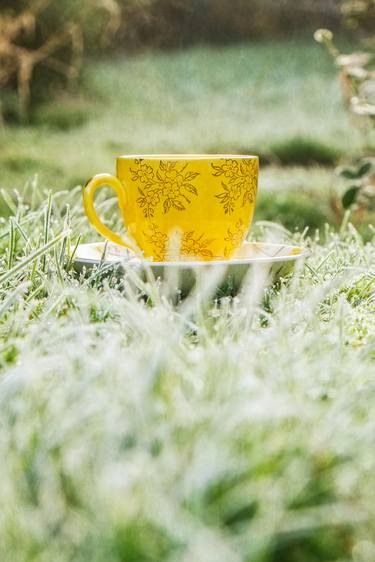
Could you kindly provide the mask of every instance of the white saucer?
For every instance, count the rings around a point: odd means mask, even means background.
[[[79,245],[75,255],[75,269],[79,272],[87,272],[100,265],[102,269],[103,275],[115,270],[117,274],[124,275],[130,268],[142,273],[150,269],[156,279],[163,279],[168,273],[178,273],[179,280],[177,289],[187,293],[195,284],[198,276],[202,275],[204,271],[217,271],[219,278],[222,271],[220,286],[224,290],[229,287],[231,292],[237,292],[244,278],[250,267],[263,265],[274,279],[287,275],[293,268],[297,261],[305,259],[309,254],[307,249],[297,246],[281,244],[244,242],[233,259],[216,261],[191,261],[155,262],[144,259],[123,247],[110,243],[99,242]]]

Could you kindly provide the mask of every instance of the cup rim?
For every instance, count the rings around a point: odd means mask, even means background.
[[[223,160],[240,159],[244,160],[255,159],[259,161],[259,155],[244,155],[222,154],[179,154],[144,154],[122,155],[118,156],[117,159],[118,161],[123,160],[133,160],[137,159],[142,160],[152,160],[150,161],[159,160],[203,160],[207,161],[214,160]]]

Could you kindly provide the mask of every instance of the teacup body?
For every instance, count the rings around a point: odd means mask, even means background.
[[[84,195],[85,207],[89,218],[97,230],[113,241],[129,246],[133,240],[146,257],[158,262],[179,259],[197,259],[210,260],[230,258],[243,242],[251,225],[254,212],[257,192],[259,163],[257,156],[185,155],[151,155],[147,156],[122,156],[117,159],[117,179],[104,175],[98,176],[86,185]],[[98,186],[106,184],[114,188],[119,198],[119,204],[130,241],[121,241],[118,235],[110,236],[111,231],[102,225],[93,208],[93,194]]]

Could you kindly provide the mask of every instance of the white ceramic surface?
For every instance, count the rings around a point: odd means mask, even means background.
[[[75,257],[75,270],[80,273],[89,273],[92,269],[101,265],[102,270],[97,269],[99,276],[105,276],[114,272],[118,276],[123,276],[134,270],[142,279],[147,280],[150,271],[156,280],[173,279],[173,285],[176,292],[181,295],[187,294],[199,284],[211,283],[210,276],[214,276],[218,295],[234,295],[239,292],[248,273],[254,267],[264,269],[269,279],[274,281],[289,274],[297,261],[302,260],[308,256],[308,251],[302,247],[280,244],[244,242],[234,259],[223,261],[189,261],[167,262],[154,262],[146,260],[123,247],[110,243],[101,243],[81,244],[77,249]]]
[[[295,261],[304,258],[308,255],[308,251],[301,247],[291,245],[264,243],[244,242],[234,258],[230,260],[214,261],[194,261],[156,262],[143,259],[125,248],[109,242],[106,249],[104,242],[79,245],[75,255],[75,260],[78,264],[91,266],[98,265],[101,261],[105,263],[119,263],[130,266],[140,264],[154,268],[187,268],[224,266],[229,267],[237,265],[248,265],[256,263],[275,263]]]

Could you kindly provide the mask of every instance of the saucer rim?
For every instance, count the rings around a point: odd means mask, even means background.
[[[267,263],[275,263],[297,261],[301,259],[306,259],[310,254],[310,250],[306,247],[289,244],[285,244],[258,242],[253,242],[256,244],[270,247],[282,247],[289,246],[296,249],[301,250],[300,253],[286,256],[270,256],[246,258],[236,258],[228,260],[213,260],[207,261],[203,260],[187,261],[174,261],[156,262],[148,260],[143,260],[136,256],[128,258],[121,258],[111,262],[104,260],[104,263],[114,265],[112,266],[127,264],[139,266],[165,268],[175,267],[186,268],[215,267],[224,266],[224,267],[233,266],[250,265],[254,263],[264,264]],[[96,265],[101,261],[98,259],[82,258],[76,257],[73,262],[78,263],[92,265]],[[76,248],[102,245],[104,246],[105,242],[82,243]]]

